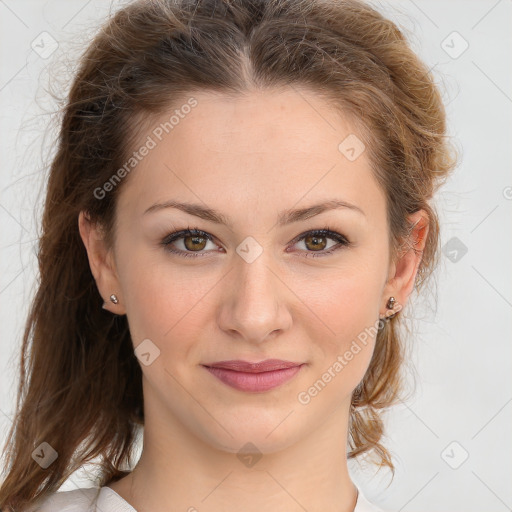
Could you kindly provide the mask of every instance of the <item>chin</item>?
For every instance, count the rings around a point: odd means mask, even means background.
[[[247,451],[264,454],[278,452],[285,449],[299,441],[305,434],[303,421],[299,427],[293,414],[286,418],[291,410],[287,409],[277,418],[262,420],[263,419],[250,420],[256,416],[250,416],[248,421],[240,421],[233,417],[224,419],[221,423],[226,430],[219,426],[212,430],[212,424],[205,425],[202,436],[204,441],[216,449],[229,453],[239,454]]]

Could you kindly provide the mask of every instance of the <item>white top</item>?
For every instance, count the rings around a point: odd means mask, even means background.
[[[74,490],[57,492],[50,495],[40,500],[40,503],[32,505],[24,512],[138,512],[116,492],[108,486],[103,487],[79,488]],[[357,501],[354,512],[386,512],[369,502],[362,493],[359,487],[356,486],[359,492]]]

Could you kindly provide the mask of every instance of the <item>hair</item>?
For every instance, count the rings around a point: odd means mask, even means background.
[[[429,215],[429,229],[415,283],[418,292],[432,273],[439,256],[439,219],[430,201],[457,163],[446,133],[445,109],[431,73],[410,47],[400,28],[362,0],[148,0],[132,2],[112,14],[82,54],[66,101],[60,108],[58,143],[50,168],[37,256],[40,278],[23,333],[15,416],[3,453],[6,461],[0,492],[1,510],[20,510],[23,506],[57,490],[75,470],[97,458],[99,487],[128,475],[138,430],[144,425],[141,365],[134,353],[126,316],[113,315],[101,308],[103,300],[98,291],[78,227],[78,214],[84,210],[92,222],[103,227],[108,248],[116,241],[116,199],[129,177],[125,177],[100,201],[95,194],[129,158],[142,127],[198,90],[237,96],[256,90],[274,90],[291,87],[321,95],[359,128],[376,180],[385,192],[391,256],[395,257],[413,228],[406,217],[422,208]],[[396,314],[378,328],[373,356],[362,381],[352,393],[349,424],[349,459],[370,451],[395,474],[391,456],[380,442],[385,430],[381,413],[400,399],[403,383],[404,344],[400,329],[403,314]],[[59,456],[44,470],[31,455],[45,441]]]

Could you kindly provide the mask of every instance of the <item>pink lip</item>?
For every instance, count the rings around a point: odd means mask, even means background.
[[[257,363],[253,363],[242,360],[234,360],[220,361],[205,365],[208,367],[220,368],[242,372],[255,373],[264,372],[289,368],[298,366],[302,363],[299,363],[276,359],[268,359]]]
[[[269,390],[274,388],[289,380],[298,373],[303,364],[274,359],[269,359],[258,363],[254,363],[238,360],[216,362],[209,365],[203,365],[209,372],[226,384],[232,387],[242,391],[260,392]]]

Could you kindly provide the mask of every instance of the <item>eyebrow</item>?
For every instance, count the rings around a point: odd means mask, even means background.
[[[339,199],[331,199],[305,208],[284,210],[279,213],[277,224],[281,226],[296,222],[302,221],[327,211],[340,208],[347,209],[361,213],[364,217],[366,215],[362,209],[355,205]],[[219,224],[223,224],[232,228],[232,224],[228,217],[217,211],[211,208],[197,204],[175,201],[171,200],[163,203],[158,203],[151,206],[145,210],[144,215],[153,212],[168,208],[174,208],[199,218]]]

